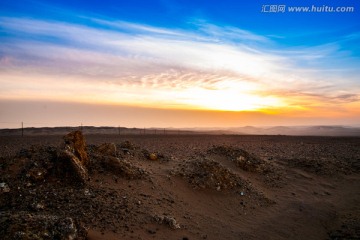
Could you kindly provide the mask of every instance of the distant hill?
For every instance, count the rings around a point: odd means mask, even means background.
[[[122,135],[143,134],[207,134],[222,135],[226,134],[245,135],[280,135],[303,136],[360,136],[360,127],[332,126],[285,126],[263,127],[257,127],[249,126],[233,128],[181,128],[183,129],[169,128],[166,129],[162,128],[130,128],[120,127],[122,128],[114,127],[102,127],[84,126],[82,127],[57,127],[49,128],[51,127],[33,128],[24,128],[24,135],[63,135],[71,131],[77,130],[81,130],[86,134],[118,134]],[[18,135],[22,135],[22,129],[0,129],[0,136]]]
[[[286,135],[309,136],[360,136],[360,128],[355,127],[335,126],[298,126],[290,127],[286,126],[266,127],[252,127],[246,126],[248,127],[231,128],[230,131],[244,134],[259,135]]]
[[[109,127],[104,127],[85,126],[81,127],[51,127],[29,128],[23,128],[23,135],[63,135],[69,132],[77,130],[82,130],[84,134],[116,134],[120,135],[149,134],[195,134],[200,132],[194,132],[190,131],[171,128],[166,129],[164,128],[146,128],[148,129],[141,128]],[[0,129],[0,136],[18,135],[22,135],[22,128],[16,129]]]

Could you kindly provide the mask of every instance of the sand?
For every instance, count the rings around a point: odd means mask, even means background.
[[[0,136],[0,200],[1,220],[0,233],[2,239],[10,239],[25,226],[19,223],[23,216],[57,216],[76,220],[87,232],[87,239],[360,239],[360,138],[332,137],[248,136],[224,135],[115,135],[85,134],[88,156],[90,160],[89,172],[90,180],[82,184],[67,175],[60,175],[53,165],[57,150],[62,142],[62,136]],[[100,147],[103,143],[110,143],[107,152],[106,147]],[[36,176],[41,171],[41,177]]]

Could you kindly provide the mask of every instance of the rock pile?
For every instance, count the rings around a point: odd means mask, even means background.
[[[75,218],[76,216],[68,212],[63,214],[59,209],[51,209],[54,203],[60,201],[60,193],[69,193],[67,186],[83,185],[88,179],[87,167],[89,166],[89,160],[86,151],[86,145],[85,140],[81,132],[76,131],[68,134],[64,137],[64,143],[59,147],[34,145],[28,149],[22,149],[13,159],[13,163],[9,165],[7,171],[12,174],[7,179],[8,182],[2,185],[1,190],[5,195],[1,198],[0,207],[4,211],[0,213],[0,233],[1,239],[59,239],[63,240],[74,239],[86,239],[87,231],[79,221]],[[54,190],[54,195],[50,197],[50,190]],[[10,209],[17,209],[16,213],[8,211]],[[58,184],[57,191],[51,188]],[[50,214],[48,210],[56,210]],[[67,200],[69,205],[69,194]],[[72,181],[75,179],[79,181]]]
[[[96,150],[99,154],[107,156],[117,157],[117,148],[115,144],[113,143],[104,143],[96,147]]]
[[[246,182],[219,163],[211,160],[207,160],[203,159],[198,160],[194,160],[188,161],[181,165],[177,174],[187,179],[190,184],[195,188],[200,188],[204,189],[206,188],[213,189],[218,191],[228,189],[232,189],[239,186],[244,186]]]
[[[15,156],[17,168],[25,181],[29,181],[34,183],[61,179],[61,181],[83,185],[89,178],[88,173],[89,159],[87,155],[85,140],[80,131],[75,131],[64,136],[64,142],[60,147],[48,146],[42,146],[34,145],[27,149],[23,149]]]
[[[156,223],[157,222],[159,224],[164,224],[168,226],[173,229],[179,229],[181,228],[180,224],[177,223],[176,219],[170,216],[162,215],[156,215],[153,217]]]
[[[145,177],[149,174],[144,170],[134,165],[130,162],[127,160],[121,159],[121,160],[117,158],[108,156],[105,156],[98,159],[100,162],[103,168],[115,174],[126,178],[127,179],[140,179]]]
[[[166,156],[158,152],[149,152],[149,151],[145,149],[141,151],[143,152],[142,153],[144,157],[148,160],[155,161],[168,162],[170,159]]]
[[[271,187],[281,187],[284,183],[282,180],[283,171],[280,168],[275,166],[270,162],[264,160],[242,149],[234,147],[226,146],[214,146],[207,151],[210,157],[214,155],[222,157],[231,161],[238,167],[244,171],[259,174],[261,178],[265,184]]]
[[[129,150],[134,150],[138,148],[136,145],[129,141],[124,141],[124,142],[120,144],[120,148],[122,149]]]
[[[216,154],[221,155],[226,157],[232,161],[239,167],[245,171],[254,172],[261,172],[265,166],[265,162],[259,158],[254,155],[249,153],[243,149],[226,146],[213,146],[213,148],[209,149],[208,152],[210,154]]]
[[[81,225],[85,223],[87,227],[116,230],[120,228],[128,227],[128,219],[137,219],[131,216],[134,208],[138,207],[137,201],[130,196],[125,197],[103,185],[99,188],[95,187],[96,183],[89,183],[84,176],[88,176],[87,169],[100,167],[116,173],[127,178],[140,178],[147,176],[145,172],[128,161],[116,158],[109,149],[114,150],[112,143],[100,148],[91,146],[90,154],[86,153],[85,141],[78,132],[65,136],[65,142],[60,147],[46,146],[33,146],[27,149],[22,149],[17,155],[4,159],[8,164],[2,164],[0,178],[0,239],[58,239],[62,240],[86,238],[86,229]],[[79,141],[85,144],[75,143]],[[99,150],[96,154],[94,149]],[[102,162],[96,161],[101,158]],[[97,154],[97,158],[93,157]]]
[[[30,214],[25,212],[21,212],[16,214],[0,213],[0,235],[3,240],[22,239],[48,239],[71,240],[75,239],[80,240],[85,240],[87,236],[87,230],[77,221],[72,218],[68,217],[60,217],[51,215],[41,214]]]
[[[57,148],[50,146],[45,147],[43,146],[37,146],[35,145],[28,149],[23,149],[18,153],[16,157],[18,161],[19,166],[18,167],[21,172],[21,174],[24,178],[24,180],[34,182],[39,182],[44,181],[53,175],[55,175],[57,171],[56,166],[57,168]]]
[[[127,141],[120,145],[120,149],[124,152],[117,152],[117,146],[113,143],[106,143],[99,146],[90,146],[89,156],[92,162],[91,169],[99,168],[115,174],[116,175],[123,177],[127,179],[139,179],[144,178],[149,174],[144,170],[136,166],[130,161],[127,159],[127,155],[133,156],[135,148],[133,144]],[[125,146],[132,148],[122,148]]]

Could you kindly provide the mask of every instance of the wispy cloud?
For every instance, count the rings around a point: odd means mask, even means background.
[[[230,26],[224,26],[220,27],[214,24],[209,23],[203,20],[199,20],[192,22],[202,34],[208,37],[214,41],[221,42],[225,42],[230,43],[228,42],[245,43],[249,44],[260,43],[269,43],[271,42],[269,38],[245,30]]]
[[[338,45],[331,43],[318,46],[281,49],[274,39],[233,27],[222,27],[204,22],[197,22],[191,30],[162,28],[123,21],[112,21],[96,18],[87,18],[88,25],[76,23],[35,19],[0,17],[0,27],[4,33],[0,50],[0,80],[2,98],[28,98],[37,97],[62,99],[72,97],[74,100],[173,107],[236,110],[266,109],[296,106],[305,106],[354,103],[359,101],[358,93],[360,86],[356,80],[359,75],[359,69],[340,66],[333,67],[339,57],[347,54]]]

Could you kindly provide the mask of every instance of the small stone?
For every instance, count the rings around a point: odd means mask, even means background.
[[[40,203],[38,203],[35,205],[35,209],[37,210],[41,210],[45,209],[45,208],[44,204]]]
[[[84,192],[85,196],[90,196],[91,194],[89,190],[90,189],[85,189]]]
[[[170,228],[175,229],[179,229],[181,228],[179,224],[176,222],[175,218],[168,216],[161,216],[155,215],[154,218],[154,220],[160,224],[165,224],[169,226]]]
[[[0,182],[0,192],[6,193],[10,192],[10,188],[9,187],[6,183],[2,182],[1,184]]]
[[[46,178],[45,177],[47,174],[48,173],[46,169],[44,168],[36,167],[32,167],[28,172],[26,176],[28,177],[33,181],[38,181],[36,182],[42,181]]]
[[[149,155],[149,159],[153,161],[159,160],[158,159],[158,157],[156,153],[150,153]]]

